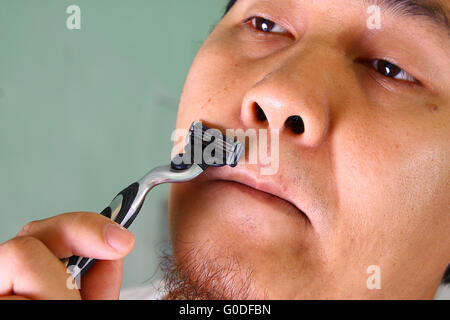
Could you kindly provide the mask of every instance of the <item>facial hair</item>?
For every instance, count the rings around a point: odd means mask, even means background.
[[[164,290],[167,294],[164,299],[171,300],[231,300],[264,299],[264,294],[255,289],[252,269],[242,267],[237,257],[229,253],[213,254],[214,250],[201,247],[192,249],[177,259],[174,254],[168,254],[164,255],[159,266],[164,274],[163,281]]]

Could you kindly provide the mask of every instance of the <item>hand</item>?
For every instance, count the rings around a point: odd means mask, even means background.
[[[29,223],[13,238],[4,243],[0,244],[0,299],[118,299],[122,280],[123,258],[131,252],[135,242],[135,238],[130,232],[104,216],[95,213],[79,212],[62,214],[54,217]],[[99,259],[81,279],[81,290],[72,287],[74,282],[61,260],[74,255]]]

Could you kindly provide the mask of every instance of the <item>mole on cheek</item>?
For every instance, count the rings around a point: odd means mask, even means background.
[[[210,97],[207,102],[201,105],[200,110],[204,110],[204,108],[210,104],[212,100],[212,97]]]
[[[438,105],[434,104],[429,104],[428,107],[429,111],[433,113],[437,112],[439,108]]]

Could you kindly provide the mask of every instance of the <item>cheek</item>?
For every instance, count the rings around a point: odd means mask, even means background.
[[[369,117],[353,114],[353,120],[342,121],[333,136],[333,164],[338,204],[334,228],[329,236],[326,247],[330,256],[347,257],[347,263],[364,268],[371,264],[378,264],[387,270],[407,274],[406,269],[415,263],[424,265],[430,257],[438,257],[442,255],[435,243],[447,244],[450,222],[448,218],[449,198],[448,143],[436,135],[432,130],[411,130],[418,127],[398,120],[396,125],[385,123],[381,118]]]
[[[438,219],[448,203],[445,199],[449,191],[448,178],[448,153],[445,141],[440,141],[431,130],[411,130],[418,127],[406,119],[402,121],[388,121],[384,119],[366,118],[359,116],[360,121],[350,120],[336,134],[337,138],[334,144],[337,148],[335,161],[337,188],[341,205],[340,210],[346,223],[371,231],[379,231],[381,227],[395,232],[413,223],[422,224],[432,223]]]
[[[236,121],[245,87],[242,75],[245,71],[241,69],[238,56],[231,54],[227,48],[222,48],[219,42],[211,40],[206,42],[197,55],[190,70],[184,87],[179,106],[179,110],[177,123],[177,127],[188,127],[192,120],[215,119],[219,119],[223,122],[230,121]]]

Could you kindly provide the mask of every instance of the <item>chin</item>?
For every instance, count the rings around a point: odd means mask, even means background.
[[[192,275],[192,269],[203,269],[230,283],[230,277],[241,283],[247,283],[245,292],[251,292],[250,298],[265,298],[269,297],[286,298],[294,298],[296,292],[292,291],[292,281],[294,277],[300,286],[308,281],[305,277],[314,268],[317,261],[315,257],[315,235],[305,216],[289,203],[284,200],[272,195],[235,182],[218,180],[208,181],[199,181],[171,186],[170,203],[169,207],[171,236],[176,263],[183,267],[188,277],[195,278],[199,275]],[[232,270],[240,270],[238,275]]]

